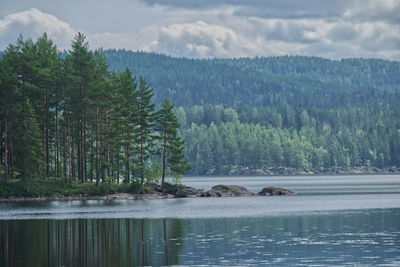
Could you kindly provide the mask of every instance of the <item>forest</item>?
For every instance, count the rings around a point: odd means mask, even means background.
[[[283,167],[301,171],[328,172],[337,168],[363,168],[367,170],[391,170],[400,167],[400,62],[375,59],[352,59],[332,60],[314,57],[292,56],[221,59],[199,59],[177,58],[159,54],[121,50],[90,50],[85,35],[77,33],[70,50],[61,52],[45,34],[35,42],[21,37],[1,53],[0,68],[1,107],[0,112],[0,170],[2,182],[18,180],[25,184],[38,178],[57,178],[65,184],[82,183],[101,185],[125,184],[137,191],[146,182],[168,176],[220,174],[234,174],[233,170],[243,169],[252,170],[262,169],[273,174]]]
[[[0,58],[0,84],[1,92],[0,125],[1,149],[0,158],[2,183],[7,184],[17,181],[23,185],[36,185],[33,180],[55,178],[61,184],[85,183],[97,186],[101,183],[110,187],[115,184],[124,183],[129,190],[136,191],[143,189],[144,182],[162,178],[162,184],[166,175],[178,177],[184,174],[190,169],[183,157],[183,141],[178,134],[179,124],[173,110],[174,105],[166,99],[156,107],[153,101],[153,90],[143,77],[135,77],[128,68],[122,71],[110,71],[104,55],[101,51],[90,51],[84,34],[78,33],[72,41],[71,50],[62,54],[45,34],[35,42],[20,36],[16,44],[10,44]]]
[[[134,52],[122,50],[103,51],[112,69],[116,70],[128,67],[137,75],[143,75],[155,89],[155,99],[172,98],[178,106],[175,110],[179,121],[182,126],[180,131],[186,142],[185,155],[192,167],[191,174],[230,174],[232,170],[243,169],[266,169],[273,173],[282,168],[292,168],[296,170],[320,172],[329,172],[338,168],[346,169],[361,168],[368,170],[397,169],[400,165],[400,62],[376,59],[352,59],[332,60],[315,57],[291,56],[229,59],[196,59],[176,58],[150,53]]]

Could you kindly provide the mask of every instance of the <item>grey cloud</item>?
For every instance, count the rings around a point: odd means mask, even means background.
[[[355,0],[354,4],[349,8],[346,11],[342,16],[348,20],[361,22],[370,21],[384,21],[393,24],[400,24],[400,1],[396,0]]]
[[[356,39],[358,34],[356,29],[354,29],[354,25],[346,23],[342,24],[338,24],[331,28],[327,34],[333,42],[334,41],[352,41],[352,40]]]
[[[291,1],[287,0],[277,1],[251,1],[226,0],[216,1],[204,0],[200,1],[176,0],[122,0],[133,1],[145,11],[148,18],[156,9],[156,14],[163,13],[163,17],[155,21],[153,17],[145,26],[141,26],[139,31],[117,26],[111,29],[101,27],[87,35],[91,48],[121,48],[159,52],[177,56],[196,57],[241,57],[283,55],[287,54],[320,56],[332,58],[355,57],[378,57],[400,60],[400,27],[395,23],[397,14],[392,13],[400,4],[399,0],[349,0],[345,5],[343,1]],[[0,50],[10,43],[15,41],[21,32],[27,37],[35,38],[46,31],[60,49],[69,48],[71,39],[75,33],[74,27],[54,16],[35,9],[31,9],[26,11],[10,14],[0,19]],[[134,17],[130,23],[134,24],[143,17]],[[96,17],[90,17],[95,19],[89,23],[98,24]],[[145,1],[147,5],[138,4],[138,1]],[[130,17],[120,13],[125,19]],[[148,5],[158,5],[157,7],[150,7]],[[383,4],[375,9],[375,5]],[[172,7],[180,7],[179,11]],[[72,14],[67,12],[67,17]]]
[[[351,21],[366,21],[381,20],[396,24],[400,23],[400,0],[331,0],[327,1],[319,0],[248,0],[177,0],[136,0],[151,6],[157,5],[187,9],[213,9],[225,6],[230,6],[235,8],[235,15],[246,17],[275,18],[291,19],[308,18],[315,18],[334,19],[343,17]]]
[[[181,8],[192,9],[207,9],[225,6],[232,6],[237,8],[235,14],[241,16],[251,16],[267,18],[293,18],[316,17],[336,17],[341,15],[346,9],[349,4],[353,0],[333,0],[329,1],[313,0],[278,0],[249,0],[245,1],[241,0],[172,0],[138,0],[148,5],[158,5]]]
[[[289,54],[327,57],[336,59],[346,57],[379,57],[393,59],[399,59],[400,27],[386,22],[373,23],[369,22],[350,22],[345,19],[325,20],[321,18],[305,19],[274,19],[238,17],[226,11],[221,17],[221,21],[213,25],[205,22],[189,23],[176,23],[163,28],[155,36],[155,41],[148,49],[176,56],[197,57],[229,57],[282,55]]]
[[[278,20],[274,20],[260,21],[254,22],[254,30],[253,35],[258,35],[256,34],[261,33],[264,38],[268,40],[274,40],[286,42],[291,43],[291,42],[304,43],[311,43],[317,41],[315,38],[311,38],[308,34],[316,31],[316,25],[309,25],[303,22],[294,20],[284,20],[280,19]]]

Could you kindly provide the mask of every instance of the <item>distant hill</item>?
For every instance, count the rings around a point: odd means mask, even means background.
[[[306,107],[331,108],[351,106],[373,106],[392,102],[399,97],[400,89],[400,62],[377,59],[354,59],[332,60],[316,57],[290,56],[229,59],[195,59],[177,58],[153,53],[135,52],[123,50],[106,50],[104,53],[112,70],[122,70],[129,67],[135,75],[144,76],[155,90],[155,100],[159,103],[165,98],[171,98],[177,106],[209,105],[242,106],[240,105],[277,107],[287,104],[294,107],[301,106]]]

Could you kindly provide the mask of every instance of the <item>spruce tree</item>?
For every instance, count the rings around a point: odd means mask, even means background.
[[[152,129],[154,125],[154,119],[155,105],[151,101],[153,95],[153,90],[147,83],[143,77],[140,77],[139,82],[139,86],[137,96],[138,109],[137,118],[137,125],[138,127],[136,137],[137,135],[138,147],[137,149],[139,158],[138,175],[143,186],[144,181],[145,167],[145,162],[149,157],[154,147],[154,137],[152,133]]]
[[[171,171],[174,176],[178,177],[184,174],[192,168],[187,165],[187,161],[184,158],[183,149],[184,141],[180,138],[178,134],[179,124],[173,110],[174,105],[170,103],[167,98],[163,103],[161,108],[156,114],[156,129],[159,133],[158,138],[161,144],[158,152],[162,159],[162,182],[161,186],[164,193],[164,185],[166,169],[168,167]]]

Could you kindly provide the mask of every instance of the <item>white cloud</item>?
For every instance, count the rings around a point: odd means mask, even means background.
[[[393,16],[393,10],[398,10],[400,6],[400,1],[390,0],[365,0],[365,5],[361,4],[360,0],[352,0],[340,15],[327,18],[319,16],[308,16],[294,17],[289,19],[285,17],[278,18],[236,15],[242,6],[227,6],[212,9],[190,10],[183,9],[177,10],[166,8],[165,13],[166,19],[153,22],[138,32],[97,32],[86,34],[91,48],[122,48],[134,50],[153,51],[172,55],[198,58],[209,57],[242,57],[284,55],[288,54],[293,55],[321,56],[336,59],[346,57],[374,57],[400,60],[400,26],[395,22],[399,15]],[[9,42],[15,42],[20,32],[26,37],[36,38],[46,31],[60,49],[69,48],[73,36],[76,32],[69,24],[56,18],[52,15],[44,13],[36,9],[30,9],[23,12],[8,15],[0,21],[0,49],[4,49]],[[375,11],[376,3],[382,4]]]
[[[202,21],[198,21],[193,23],[173,24],[166,27],[162,27],[159,32],[157,40],[154,41],[150,47],[152,50],[160,52],[189,57],[229,57],[243,55],[253,48],[249,45],[236,34],[232,29],[218,25],[209,24]]]
[[[35,39],[42,35],[45,31],[52,40],[62,49],[69,47],[71,41],[76,31],[65,22],[58,19],[54,16],[40,11],[33,8],[22,12],[10,14],[4,17],[0,22],[0,48],[5,48],[12,39],[15,42],[21,33],[26,38],[30,38]]]

